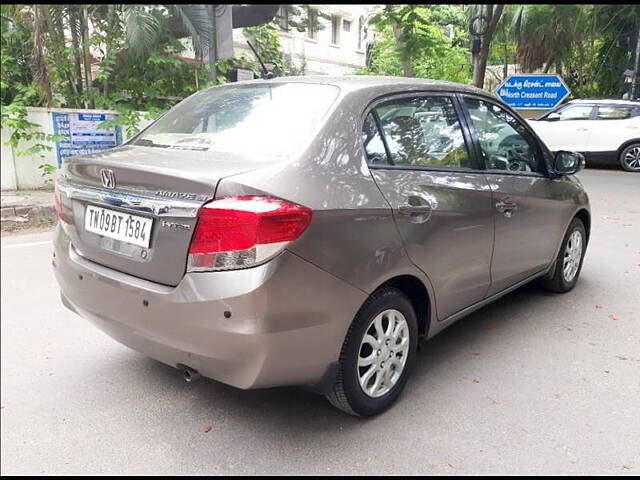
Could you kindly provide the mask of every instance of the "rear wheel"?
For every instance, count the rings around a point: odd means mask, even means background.
[[[352,415],[369,416],[379,414],[395,402],[405,385],[416,353],[418,332],[416,315],[409,299],[399,289],[386,287],[377,291],[366,301],[357,314],[349,330],[341,352],[337,377],[331,393],[327,395],[328,400],[336,407]]]
[[[624,170],[634,172],[640,172],[640,143],[633,143],[621,151],[619,159],[621,165]]]
[[[585,228],[583,223],[579,218],[574,218],[570,224],[565,236],[551,277],[547,276],[541,280],[542,286],[548,290],[558,293],[564,293],[573,289],[578,279],[581,269],[585,251],[587,238]]]

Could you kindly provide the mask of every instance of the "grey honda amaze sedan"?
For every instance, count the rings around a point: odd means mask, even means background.
[[[369,416],[383,411],[399,397],[416,357],[418,341],[430,338],[460,318],[533,279],[556,293],[571,291],[578,279],[591,225],[588,197],[574,173],[584,165],[582,155],[562,150],[553,155],[518,115],[485,91],[446,82],[380,77],[296,77],[233,84],[203,90],[183,101],[125,145],[107,151],[66,160],[56,185],[57,226],[53,264],[64,304],[125,345],[183,371],[187,381],[202,375],[243,389],[292,385],[307,386],[324,395],[337,407],[354,415]]]

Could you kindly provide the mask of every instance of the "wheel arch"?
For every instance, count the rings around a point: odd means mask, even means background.
[[[405,294],[410,300],[415,311],[418,322],[418,330],[420,336],[426,336],[429,331],[433,311],[433,307],[427,286],[417,277],[409,274],[401,274],[387,280],[376,288],[374,292],[384,287],[392,287],[396,288]]]
[[[583,208],[576,212],[573,218],[577,218],[581,220],[584,225],[586,231],[587,239],[587,243],[590,237],[591,225],[591,218],[590,214],[588,210]]]
[[[629,146],[635,143],[636,143],[640,144],[640,138],[634,138],[624,142],[617,150],[618,159],[623,150]]]

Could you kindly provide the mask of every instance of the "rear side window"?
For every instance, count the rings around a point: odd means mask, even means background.
[[[337,97],[340,89],[331,85],[303,83],[269,83],[215,87],[198,93],[185,100],[141,134],[132,144],[137,145],[192,150],[228,152],[251,155],[258,161],[268,157],[288,157],[298,153],[308,143],[319,124]]]
[[[378,116],[393,164],[398,165],[461,168],[470,168],[470,157],[464,139],[461,126],[452,101],[449,97],[420,97],[391,101],[378,106],[375,111]]]
[[[597,120],[608,120],[625,119],[633,117],[633,111],[632,107],[624,106],[598,106],[597,113]]]

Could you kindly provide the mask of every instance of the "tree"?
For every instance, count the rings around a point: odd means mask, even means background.
[[[486,28],[483,35],[481,35],[481,44],[479,53],[474,57],[474,75],[473,84],[479,88],[483,88],[485,78],[487,63],[492,41],[503,13],[504,7],[503,3],[496,5],[472,5],[469,9],[470,16],[469,20],[478,15],[484,18],[484,23]]]
[[[461,7],[442,5],[385,5],[385,7],[371,17],[369,24],[375,28],[378,38],[373,50],[369,67],[360,71],[361,74],[395,75],[449,80],[465,82],[469,79],[466,43],[466,33],[464,16]],[[447,33],[453,34],[451,39]]]

